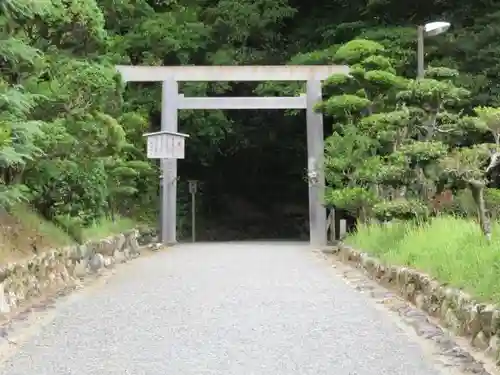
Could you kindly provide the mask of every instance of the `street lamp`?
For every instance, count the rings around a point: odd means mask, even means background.
[[[437,21],[439,22],[431,22],[424,25],[418,26],[418,47],[417,53],[418,63],[417,78],[423,78],[425,74],[424,63],[424,36],[432,37],[443,33],[447,31],[451,25],[447,22]]]

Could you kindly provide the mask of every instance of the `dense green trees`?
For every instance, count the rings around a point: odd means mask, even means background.
[[[327,88],[333,86],[333,94],[318,107],[333,119],[334,131],[327,141],[325,170],[329,188],[326,195],[327,203],[348,210],[365,222],[370,212],[380,220],[423,218],[428,217],[433,197],[442,193],[444,188],[469,189],[477,206],[482,229],[487,238],[492,234],[485,202],[484,191],[489,180],[486,173],[496,168],[498,155],[498,109],[489,107],[475,107],[478,117],[466,115],[465,99],[471,95],[469,91],[456,86],[457,71],[446,67],[427,68],[426,78],[410,79],[398,76],[382,45],[372,41],[358,39],[347,43],[338,49],[333,60],[340,63],[349,63],[351,67],[351,76],[332,76],[326,83]],[[474,133],[489,131],[493,136],[493,144],[479,143],[464,147]]]
[[[437,166],[470,184],[483,176],[469,175],[467,165],[489,159],[489,153],[452,153],[458,147],[498,142],[497,114],[494,110],[474,107],[500,107],[499,71],[500,51],[497,47],[500,13],[486,2],[481,6],[461,1],[425,1],[412,6],[391,0],[362,2],[345,0],[302,2],[294,0],[200,0],[196,1],[168,0],[8,0],[0,3],[0,206],[5,207],[20,201],[29,201],[46,216],[66,226],[85,225],[105,215],[123,214],[154,218],[158,205],[158,172],[156,164],[145,160],[143,131],[159,129],[160,85],[144,84],[123,86],[112,65],[117,64],[306,64],[345,62],[359,67],[352,79],[333,77],[327,82],[323,110],[331,116],[326,128],[329,147],[353,157],[328,160],[332,200],[356,197],[358,214],[363,214],[368,204],[387,214],[378,198],[407,194],[408,185],[421,198],[429,185],[434,186]],[[181,164],[181,178],[196,178],[205,181],[205,195],[223,186],[267,207],[270,199],[304,201],[305,133],[302,114],[290,112],[285,115],[265,111],[247,114],[216,111],[182,111],[181,130],[192,135],[187,145],[187,159]],[[189,95],[245,95],[301,91],[299,85],[222,83],[183,84],[182,91]],[[433,67],[423,82],[412,81],[416,70],[416,23],[441,17],[454,24],[449,33],[426,41],[426,61]],[[369,175],[368,168],[357,168],[369,153],[369,165],[382,171],[378,176]],[[281,194],[265,198],[261,192],[272,187]],[[402,172],[410,162],[415,167],[410,176]],[[356,54],[350,53],[353,43],[359,44]],[[241,163],[250,163],[256,167],[241,168]]]
[[[125,201],[138,192],[137,182],[151,173],[152,166],[144,160],[139,136],[132,117],[123,112],[123,87],[112,65],[103,56],[109,44],[101,10],[96,2],[30,2],[13,1],[4,3],[3,8],[0,48],[2,60],[1,95],[2,119],[0,125],[5,136],[0,150],[2,157],[2,202],[7,206],[21,200],[28,200],[46,216],[70,228],[76,225],[85,225],[117,210],[116,202]],[[143,132],[149,125],[145,119],[139,119]]]

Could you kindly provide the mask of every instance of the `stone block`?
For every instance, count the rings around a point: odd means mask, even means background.
[[[89,270],[92,272],[96,272],[102,268],[104,267],[104,263],[105,263],[103,255],[99,253],[95,253],[91,258],[88,263]]]
[[[7,297],[5,291],[5,287],[4,282],[1,282],[0,285],[0,313],[2,314],[6,314],[10,313],[11,309],[8,298]]]

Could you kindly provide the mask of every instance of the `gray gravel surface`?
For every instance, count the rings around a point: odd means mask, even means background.
[[[210,244],[180,245],[172,250],[136,260],[132,263],[119,269],[106,285],[86,296],[58,306],[55,318],[21,346],[17,353],[0,366],[0,375],[195,375],[221,374],[234,375],[323,375],[434,375],[438,374],[417,344],[384,313],[333,273],[326,262],[317,258],[305,245],[294,243],[216,243]]]

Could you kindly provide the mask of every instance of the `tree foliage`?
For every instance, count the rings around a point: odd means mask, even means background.
[[[397,76],[384,48],[376,42],[365,40],[353,40],[339,48],[335,56],[342,62],[350,61],[353,79],[343,80],[335,78],[326,81],[326,90],[330,85],[335,84],[335,93],[318,107],[333,120],[334,131],[326,143],[325,174],[331,190],[326,196],[327,203],[348,210],[355,210],[358,217],[366,220],[368,211],[381,220],[420,218],[428,217],[432,204],[432,198],[447,188],[461,189],[469,188],[477,206],[482,230],[489,238],[491,231],[484,196],[484,190],[489,180],[488,172],[496,168],[497,162],[499,119],[498,109],[490,107],[475,107],[476,118],[464,115],[462,101],[470,95],[469,91],[457,85],[454,80],[459,74],[452,69],[439,67],[429,68],[424,79],[411,79]],[[466,147],[460,146],[464,138],[470,137],[469,131],[490,131],[495,142],[491,144],[476,144]]]
[[[6,208],[19,201],[29,201],[50,219],[86,225],[104,215],[126,214],[155,216],[158,205],[158,165],[146,159],[143,132],[160,129],[160,84],[130,84],[125,88],[114,68],[115,64],[159,65],[324,64],[350,64],[352,76],[334,75],[324,83],[325,100],[316,108],[327,115],[329,124],[326,154],[327,197],[332,202],[366,218],[375,210],[379,217],[405,216],[409,212],[445,187],[474,189],[480,207],[485,186],[495,179],[500,133],[500,96],[499,83],[500,51],[497,47],[500,13],[493,5],[456,1],[429,1],[411,5],[391,0],[363,2],[342,0],[305,2],[290,0],[196,0],[112,0],[8,0],[0,3],[0,206]],[[181,131],[190,134],[182,175],[240,189],[259,190],[248,186],[261,174],[285,194],[301,190],[305,149],[303,118],[297,111],[287,111],[284,118],[268,112],[250,115],[216,110],[180,112]],[[184,83],[180,89],[187,95],[296,95],[304,91],[303,83],[210,83]],[[426,40],[426,79],[416,80],[416,24],[442,16],[454,25],[447,34]],[[257,167],[241,168],[242,160],[251,160]],[[278,172],[291,171],[285,179]],[[229,165],[235,173],[221,170]]]

